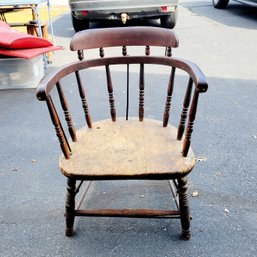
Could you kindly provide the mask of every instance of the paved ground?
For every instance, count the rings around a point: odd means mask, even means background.
[[[57,5],[68,5],[68,0],[50,0],[50,3],[52,6]]]
[[[1,128],[0,143],[1,147],[0,164],[0,228],[1,232],[0,243],[1,247],[0,256],[6,257],[21,256],[133,256],[199,256],[203,257],[210,256],[257,256],[256,240],[257,236],[257,173],[256,149],[257,145],[257,118],[256,97],[257,81],[256,64],[257,56],[256,43],[257,33],[256,12],[246,7],[231,3],[229,9],[222,11],[214,10],[208,2],[198,1],[182,1],[176,31],[180,39],[180,48],[174,51],[174,55],[190,59],[198,64],[207,75],[210,87],[208,93],[201,98],[193,142],[195,154],[199,157],[205,157],[207,161],[199,162],[190,176],[190,194],[195,191],[199,192],[199,197],[190,197],[192,219],[192,238],[188,243],[180,240],[180,226],[178,221],[158,220],[106,219],[78,218],[75,226],[77,234],[72,238],[66,238],[63,233],[64,223],[63,217],[66,181],[58,171],[58,161],[59,149],[45,106],[36,100],[34,89],[12,90],[1,90],[0,95],[0,112]],[[90,188],[87,206],[117,206],[121,206],[124,202],[130,206],[162,207],[169,206],[169,189],[166,182],[103,183],[97,182]],[[62,64],[75,59],[77,54],[69,52],[69,40],[74,33],[72,29],[69,14],[64,14],[55,20],[54,25],[57,43],[66,47],[65,51],[55,53],[49,71]],[[156,71],[151,74],[152,81],[157,81],[162,71]],[[159,113],[153,111],[152,116],[157,117]],[[102,105],[94,113],[101,112]],[[101,26],[95,23],[93,27]]]

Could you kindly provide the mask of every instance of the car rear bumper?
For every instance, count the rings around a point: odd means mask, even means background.
[[[101,20],[106,19],[111,20],[115,20],[120,19],[122,13],[128,15],[128,19],[151,18],[158,18],[164,15],[168,15],[174,12],[179,0],[69,0],[70,9],[73,15],[76,19]]]
[[[128,15],[128,19],[132,19],[151,18],[160,18],[161,16],[168,15],[175,11],[176,7],[176,6],[172,7],[169,7],[166,11],[162,11],[161,8],[156,8],[140,9],[133,9],[125,10],[127,9],[109,10],[102,10],[88,11],[84,10],[80,11],[74,11],[72,12],[73,16],[77,18],[78,19],[99,20],[120,20],[121,18],[121,14],[124,13]]]
[[[137,9],[142,10],[152,8],[159,8],[162,6],[177,6],[179,0],[69,0],[69,3],[71,11],[81,11],[85,10],[90,11],[99,11],[104,10],[107,12],[114,11],[114,12],[122,9],[124,11],[128,11],[133,9]]]

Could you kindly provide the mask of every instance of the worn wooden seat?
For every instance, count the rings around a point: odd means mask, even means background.
[[[58,161],[61,171],[67,178],[66,225],[66,236],[72,236],[75,216],[102,216],[117,217],[180,218],[182,227],[182,236],[185,240],[190,238],[190,218],[187,191],[187,175],[193,168],[195,164],[195,158],[191,146],[191,139],[199,95],[207,90],[207,83],[205,77],[199,68],[195,64],[171,56],[171,49],[178,46],[178,41],[174,32],[165,29],[145,27],[98,29],[79,32],[73,38],[71,42],[71,50],[78,51],[79,61],[68,64],[49,74],[40,83],[37,90],[37,96],[39,100],[46,101],[60,144],[63,153]],[[171,188],[178,210],[135,209],[120,209],[80,210],[82,200],[78,201],[75,208],[75,198],[84,181],[99,180],[117,180],[120,179],[170,180]],[[155,65],[157,70],[162,71],[163,67],[169,67],[170,72],[165,89],[158,84],[154,85],[167,92],[163,107],[162,121],[145,117],[145,95],[149,86],[145,81],[145,76],[152,75],[145,72],[145,67]],[[86,92],[91,90],[90,82],[86,82],[81,72],[93,69],[94,73],[98,73],[98,67],[103,67],[106,75],[107,93],[109,100],[109,110],[111,118],[100,120],[94,122]],[[182,102],[182,110],[178,126],[171,125],[169,119],[177,69],[183,71],[188,77],[184,96]],[[115,100],[115,92],[121,89],[120,81],[115,88],[112,78],[112,66],[125,66],[126,74],[125,117],[117,117],[117,111]],[[129,113],[130,95],[130,89],[129,73],[131,65],[138,65],[138,117],[130,117]],[[87,126],[79,126],[80,118],[73,124],[72,112],[77,114],[77,108],[69,108],[73,100],[69,94],[77,88],[83,112]],[[128,46],[145,46],[145,54],[134,56],[128,56]],[[85,49],[100,48],[100,57],[83,60]],[[104,48],[121,46],[121,56],[109,57],[105,56]],[[149,55],[152,46],[164,47],[164,51],[156,56]],[[70,139],[67,139],[63,121],[67,123]],[[61,108],[65,114],[62,119],[57,113]],[[53,99],[60,100],[60,107],[56,106]],[[77,82],[67,82],[68,78],[73,79]],[[159,72],[160,80],[165,74]],[[86,77],[91,76],[86,72]],[[96,102],[97,107],[101,102]],[[94,97],[89,93],[90,98]],[[99,75],[97,79],[103,76]]]
[[[122,179],[131,177],[138,178],[150,178],[156,175],[164,177],[179,176],[183,176],[189,173],[193,168],[195,161],[193,153],[191,149],[186,158],[181,155],[182,141],[177,141],[177,130],[174,126],[163,127],[162,122],[148,119],[144,119],[144,122],[140,122],[136,119],[131,119],[127,120],[121,119],[117,119],[115,123],[108,119],[108,120],[99,121],[95,123],[92,129],[86,128],[80,129],[77,133],[77,142],[71,142],[70,145],[73,150],[70,159],[61,156],[59,164],[63,174],[68,177],[81,177],[85,176],[91,179],[113,178],[114,177]],[[88,145],[91,147],[84,147]]]

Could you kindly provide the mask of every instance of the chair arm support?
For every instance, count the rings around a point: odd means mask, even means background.
[[[162,65],[169,66],[181,69],[187,72],[193,80],[195,86],[200,93],[206,92],[208,88],[208,84],[205,76],[197,65],[189,61],[177,58],[171,57],[147,56],[123,56],[121,57],[111,57],[98,59],[94,59],[74,62],[61,67],[55,71],[46,75],[40,82],[37,88],[37,98],[44,101],[47,97],[52,89],[58,81],[67,75],[72,73],[76,71],[88,68],[108,65],[129,64],[137,64],[141,63]]]

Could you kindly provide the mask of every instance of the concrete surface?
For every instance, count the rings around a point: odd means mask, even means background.
[[[36,100],[34,89],[0,90],[0,142],[1,148],[0,163],[0,232],[0,257],[23,256],[131,256],[163,257],[168,256],[218,257],[229,256],[234,257],[257,256],[256,240],[257,236],[257,163],[256,159],[257,149],[257,106],[256,102],[257,88],[257,50],[256,46],[257,30],[256,10],[231,2],[227,10],[216,10],[206,1],[184,1],[180,2],[179,16],[176,31],[180,39],[180,47],[173,51],[174,55],[189,59],[197,63],[207,75],[209,83],[209,92],[201,97],[193,141],[195,155],[207,159],[198,163],[189,177],[190,183],[189,192],[198,191],[198,197],[190,197],[192,221],[192,239],[187,242],[180,240],[180,225],[178,220],[158,220],[91,218],[77,218],[75,225],[76,235],[70,239],[64,236],[64,225],[65,179],[58,170],[58,157],[60,152],[53,128],[49,120],[46,105]],[[130,207],[166,207],[172,205],[167,182],[133,182],[98,182],[93,184],[89,191],[87,207],[97,206],[120,207],[126,204]],[[69,42],[73,32],[69,14],[63,14],[54,21],[57,44],[62,45],[67,49],[55,53],[49,71],[62,64],[76,59],[76,54],[69,51]],[[105,116],[103,103],[99,101],[98,107],[92,112],[96,120]],[[156,70],[150,75],[151,81],[156,82],[163,72]],[[146,115],[157,118],[161,115],[158,111],[149,108]],[[155,90],[151,89],[151,96],[161,97]],[[99,93],[97,87],[93,86],[94,92]],[[104,24],[92,24],[94,28]],[[147,24],[158,26],[158,22]],[[69,94],[73,96],[71,85]],[[117,71],[118,81],[121,75]]]
[[[61,5],[65,6],[63,5],[68,6],[68,0],[51,0],[49,1],[51,6]]]

